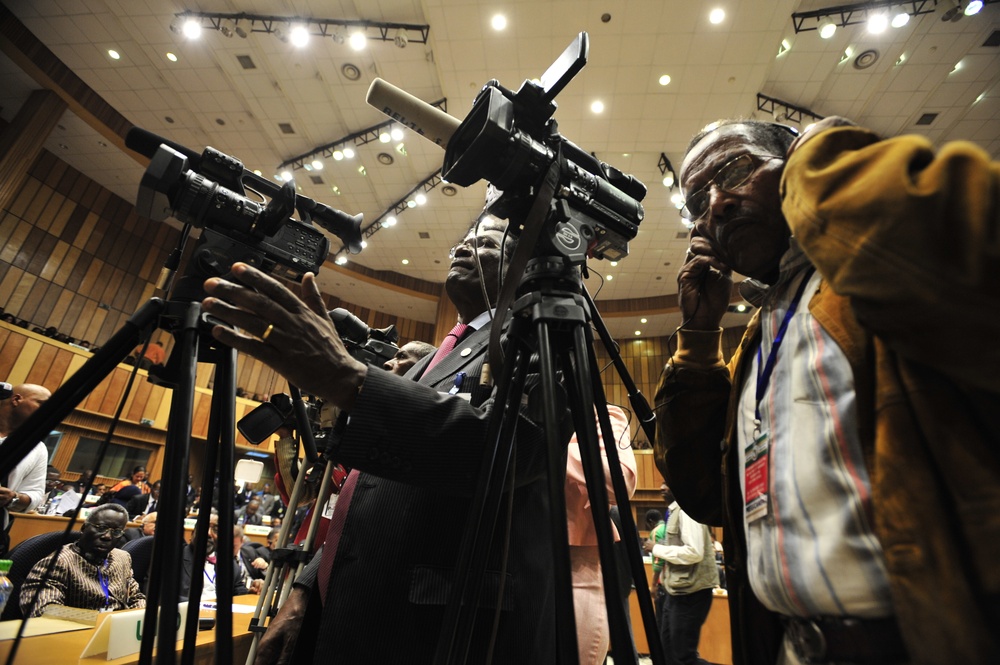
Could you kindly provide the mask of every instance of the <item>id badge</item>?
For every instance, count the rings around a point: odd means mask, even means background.
[[[769,511],[768,491],[769,449],[768,432],[761,432],[745,449],[745,516],[748,524],[767,516]]]

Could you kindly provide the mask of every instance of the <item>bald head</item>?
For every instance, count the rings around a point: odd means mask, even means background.
[[[11,397],[0,402],[0,436],[6,437],[23,424],[51,395],[50,391],[42,386],[34,384],[21,384],[14,387]]]

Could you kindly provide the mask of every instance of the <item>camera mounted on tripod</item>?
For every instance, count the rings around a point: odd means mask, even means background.
[[[137,213],[159,222],[172,215],[182,222],[204,230],[192,258],[187,271],[201,277],[226,275],[234,262],[244,262],[270,274],[297,281],[307,272],[317,272],[329,254],[329,240],[312,222],[336,235],[352,253],[360,252],[362,214],[353,216],[297,194],[291,181],[280,186],[245,169],[240,160],[208,146],[201,155],[140,128],[132,128],[126,138],[126,146],[152,159],[140,183],[136,205]],[[258,200],[247,198],[248,189]],[[290,217],[297,212],[300,219]]]
[[[516,93],[505,88],[496,80],[488,81],[477,97],[471,110],[448,142],[442,172],[444,180],[463,186],[485,179],[500,191],[498,197],[488,202],[486,210],[498,217],[524,219],[538,194],[541,182],[555,161],[559,161],[559,180],[550,209],[548,229],[540,237],[536,255],[558,254],[567,257],[574,264],[580,264],[588,257],[618,261],[628,255],[628,242],[636,236],[645,212],[640,202],[646,196],[646,187],[642,182],[599,160],[560,135],[553,115],[557,107],[554,98],[586,64],[589,50],[588,34],[582,31],[541,77],[540,83],[527,79]]]

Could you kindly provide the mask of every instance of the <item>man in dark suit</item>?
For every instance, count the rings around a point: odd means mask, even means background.
[[[258,526],[262,524],[262,517],[260,513],[260,501],[255,498],[250,500],[247,504],[235,511],[235,523],[242,526],[249,525],[253,525]]]
[[[141,518],[141,527],[131,527],[124,529],[123,538],[125,542],[136,540],[145,536],[151,536],[155,534],[157,514],[156,512],[146,514]]]
[[[160,494],[161,483],[158,479],[150,487],[150,493],[137,495],[129,499],[125,507],[132,520],[140,519],[150,513],[156,513],[158,506],[158,502]]]
[[[205,308],[215,316],[260,336],[256,338],[217,327],[213,333],[222,341],[269,364],[296,385],[351,413],[336,455],[339,461],[355,469],[354,490],[346,495],[347,482],[334,511],[323,557],[316,557],[267,631],[257,653],[257,663],[288,663],[297,642],[306,643],[315,632],[317,661],[334,652],[342,662],[430,662],[434,651],[464,530],[466,514],[484,455],[492,451],[494,443],[485,441],[493,387],[481,384],[498,277],[513,249],[504,242],[505,223],[485,222],[455,247],[445,289],[467,328],[446,357],[426,356],[404,378],[367,368],[348,355],[327,316],[312,275],[303,280],[301,300],[259,272],[236,265],[236,278],[258,292],[221,280],[207,280]],[[509,550],[494,658],[497,663],[555,663],[555,607],[543,436],[538,427],[523,417],[518,424]],[[485,662],[501,579],[505,516],[501,513],[494,534],[494,548],[483,562],[486,572],[468,662]],[[319,616],[313,610],[306,619],[320,619],[317,627],[299,629],[310,598],[310,588],[326,599]]]

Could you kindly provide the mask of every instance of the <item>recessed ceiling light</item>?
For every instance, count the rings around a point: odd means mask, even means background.
[[[259,169],[256,169],[252,172],[256,175],[261,177],[262,173]]]
[[[969,2],[964,11],[965,16],[971,16],[977,14],[982,10],[984,3],[982,0],[973,0]]]
[[[614,278],[614,276],[609,274],[609,275],[606,276],[606,280],[608,281],[612,281]]]
[[[618,263],[617,261],[612,261],[608,264],[612,267],[617,267]]]
[[[725,11],[721,8],[716,8],[711,11],[709,15],[709,19],[712,24],[720,24],[725,18]]]
[[[598,114],[602,113],[604,110],[604,106],[603,102],[599,100],[596,100],[591,104],[590,108],[593,113]]]
[[[404,259],[400,260],[403,265],[407,265],[409,264],[409,260],[404,258]]]
[[[336,257],[335,263],[338,265],[345,265],[347,262],[347,257],[343,255]]]
[[[285,170],[280,175],[282,180],[286,182],[293,180],[293,175],[291,171]]]
[[[894,28],[899,28],[907,25],[910,19],[910,15],[906,11],[901,11],[892,18],[891,25]]]
[[[166,52],[166,57],[169,61],[173,62],[177,62],[178,61],[178,57],[173,53],[172,52],[168,52],[167,54]]]
[[[641,331],[639,330],[634,331],[634,333],[637,336],[641,335]]]
[[[648,319],[644,317],[640,319],[640,323],[644,323],[643,324],[647,323]]]
[[[492,17],[491,21],[491,25],[493,29],[497,31],[501,31],[505,29],[507,25],[507,20],[505,16],[501,14],[497,14]]]
[[[118,51],[117,51],[113,49],[109,49],[108,52],[109,57],[110,57],[115,60],[119,60],[121,57]]]
[[[669,75],[663,74],[665,75],[660,76],[658,80],[658,81],[661,86],[665,86],[667,85],[671,82],[671,78]]]
[[[355,32],[350,35],[349,41],[350,47],[356,51],[362,50],[365,48],[367,41],[366,35],[362,32]]]
[[[362,240],[361,243],[361,248],[363,249],[367,248],[368,244],[366,240]]]

